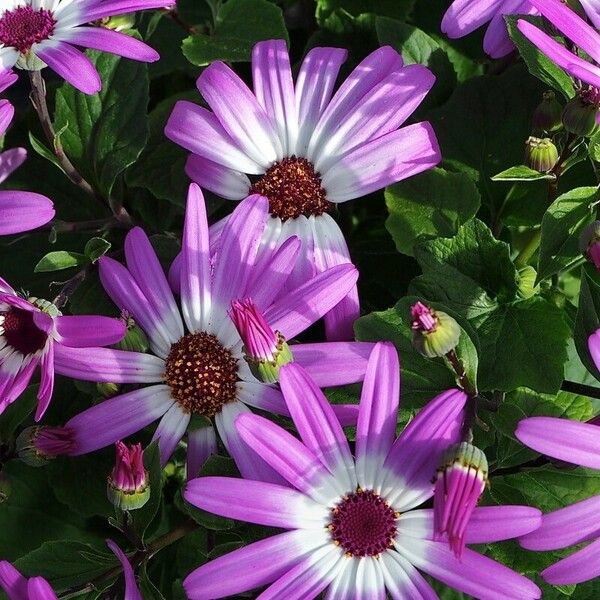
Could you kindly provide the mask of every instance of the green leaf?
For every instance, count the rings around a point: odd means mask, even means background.
[[[507,395],[493,419],[493,424],[500,433],[495,460],[492,468],[509,468],[535,459],[539,454],[525,446],[515,438],[514,433],[519,421],[524,418],[534,416],[546,416],[561,417],[575,420],[584,421],[592,417],[594,410],[590,399],[561,391],[556,396],[540,394],[526,389],[519,389]]]
[[[348,13],[356,17],[363,13],[374,12],[383,17],[389,17],[403,21],[409,16],[415,4],[416,0],[378,0],[375,6],[371,0],[317,0],[316,15],[317,21],[321,26],[334,10],[342,9]]]
[[[380,45],[390,45],[402,55],[405,64],[420,64],[428,67],[436,75],[436,81],[434,86],[427,96],[421,108],[435,106],[447,99],[452,92],[456,82],[456,74],[446,52],[434,39],[418,28],[400,21],[384,17],[377,17],[375,21],[377,35]]]
[[[183,43],[183,52],[187,59],[194,65],[203,66],[217,60],[236,62],[244,62],[250,60],[252,49],[256,42],[264,40],[277,39],[289,40],[281,9],[267,0],[228,0],[219,12],[218,18],[213,35],[195,34],[185,39]]]
[[[542,173],[530,168],[525,165],[517,165],[509,168],[491,177],[492,181],[527,181],[550,180],[555,179],[554,175],[547,173]]]
[[[111,247],[111,243],[103,238],[95,237],[87,242],[83,252],[92,263],[96,262],[97,259],[106,254]]]
[[[460,226],[475,216],[480,205],[480,196],[476,186],[468,176],[462,173],[451,173],[441,169],[433,169],[390,186],[385,191],[386,204],[390,215],[386,221],[386,227],[392,236],[399,252],[412,255],[415,241],[422,237],[450,237],[456,234]]]
[[[528,387],[537,391],[552,394],[557,393],[563,380],[564,365],[567,359],[567,342],[571,333],[562,311],[553,304],[538,297],[529,300],[503,306],[489,315],[484,322],[476,328],[481,342],[480,367],[480,385],[483,390],[495,390],[510,391],[518,387]]]
[[[55,128],[64,128],[61,140],[64,150],[83,176],[105,197],[109,197],[117,177],[130,165],[135,162],[145,145],[148,137],[147,110],[149,95],[149,82],[146,64],[102,52],[89,51],[88,56],[101,75],[103,86],[98,94],[88,95],[78,91],[66,83],[56,92]]]
[[[34,271],[37,273],[58,271],[86,264],[90,261],[87,256],[81,253],[66,251],[55,251],[47,254],[36,264]]]
[[[542,219],[541,236],[538,264],[538,281],[553,275],[570,264],[581,256],[579,245],[580,234],[584,228],[595,220],[593,205],[598,199],[598,187],[580,187],[572,190],[558,197],[550,206]]]
[[[582,363],[593,376],[600,381],[600,372],[590,354],[588,348],[588,337],[600,328],[600,281],[597,273],[593,265],[585,265],[582,269],[580,299],[575,323],[574,334],[575,346]]]
[[[0,447],[4,443],[8,444],[11,439],[19,427],[33,411],[37,404],[37,385],[27,387],[20,396],[17,401],[8,405],[4,411],[0,415]]]
[[[55,591],[60,592],[72,587],[84,585],[115,567],[118,563],[116,558],[111,554],[91,545],[71,540],[59,540],[45,543],[16,562],[16,567],[28,576],[41,576],[48,580]]]
[[[546,28],[544,20],[540,17],[509,15],[505,15],[508,30],[510,37],[522,56],[532,75],[533,75],[554,89],[562,93],[567,99],[573,97],[574,93],[573,83],[568,74],[554,63],[520,32],[517,26],[517,22],[520,18],[526,20],[545,30]],[[551,36],[552,32],[548,31]]]
[[[460,227],[455,237],[421,242],[415,248],[415,255],[425,274],[431,273],[438,281],[438,285],[443,288],[447,286],[451,289],[464,286],[465,291],[476,289],[482,290],[491,298],[497,297],[504,300],[510,300],[514,298],[517,288],[515,268],[510,258],[510,249],[506,243],[496,240],[487,226],[481,221],[475,219]],[[465,306],[470,305],[474,299],[464,296]],[[463,315],[463,310],[456,310]]]
[[[62,167],[55,154],[51,151],[29,131],[28,135],[30,143],[33,149],[41,156],[56,166],[62,171]]]

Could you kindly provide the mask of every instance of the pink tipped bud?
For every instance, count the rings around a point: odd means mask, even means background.
[[[435,311],[421,302],[417,302],[411,308],[411,312],[413,336],[413,346],[418,352],[427,357],[431,358],[444,356],[457,346],[461,332],[460,326],[451,316],[441,311]]]
[[[253,373],[257,378],[266,383],[273,383],[277,381],[279,368],[293,360],[291,352],[283,336],[271,328],[262,314],[250,298],[232,302],[232,307],[228,314],[232,320],[244,344],[245,357]]]
[[[115,465],[108,479],[107,494],[112,503],[118,508],[125,510],[131,510],[142,507],[148,500],[150,495],[150,489],[148,481],[148,473],[144,466],[142,449],[141,444],[136,444],[129,447],[119,440],[116,444],[116,460]]]
[[[21,432],[16,441],[16,446],[19,457],[27,464],[31,466],[43,466],[50,460],[60,455],[68,455],[73,447],[73,433],[70,429],[62,427],[36,426],[26,428]]]
[[[470,518],[488,482],[488,464],[484,453],[476,447],[466,442],[449,447],[438,470],[435,483],[434,506],[434,530],[437,540],[446,534],[450,546],[457,557],[461,556],[465,545],[464,536]]]

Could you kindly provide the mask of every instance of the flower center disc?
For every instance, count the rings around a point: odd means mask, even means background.
[[[369,556],[377,556],[390,548],[397,533],[396,522],[398,515],[379,495],[372,491],[363,491],[359,490],[343,499],[332,511],[331,521],[328,527],[334,542],[339,545],[348,555],[360,557]]]
[[[37,43],[49,38],[53,33],[56,22],[51,11],[43,9],[35,9],[30,6],[21,6],[11,10],[5,11],[0,17],[0,42],[7,46],[11,46],[17,49],[20,53],[25,54],[30,50],[33,44]]]
[[[4,329],[2,334],[7,345],[24,355],[28,355],[33,354],[44,348],[48,336],[34,324],[33,313],[16,307],[11,307],[3,316],[3,321],[0,325],[0,330]]]
[[[186,412],[212,417],[221,410],[222,406],[236,399],[237,361],[214,335],[202,332],[185,335],[173,345],[166,360],[165,381],[171,388],[172,396]]]
[[[330,210],[332,205],[326,198],[325,192],[321,185],[321,178],[315,171],[313,165],[307,159],[291,156],[275,163],[265,173],[252,187],[250,192],[262,195],[268,198],[272,215],[283,220],[294,219],[300,216],[320,215]]]

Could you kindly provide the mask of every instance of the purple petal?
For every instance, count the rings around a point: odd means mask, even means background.
[[[321,462],[344,488],[345,493],[350,493],[356,489],[357,482],[353,458],[345,435],[329,403],[321,391],[302,368],[293,362],[281,368],[279,376],[280,387],[297,430],[303,442],[309,451],[315,454]]]
[[[537,599],[541,597],[541,591],[533,582],[508,568],[467,548],[464,549],[461,559],[457,559],[447,543],[413,538],[408,538],[402,543],[395,543],[399,553],[416,567],[444,583],[450,587],[479,598],[489,598],[510,600],[517,598],[521,600]]]
[[[402,67],[402,59],[398,52],[389,46],[385,46],[376,50],[367,56],[352,72],[339,88],[323,113],[317,124],[311,137],[307,152],[307,158],[314,162],[321,152],[321,147],[331,134],[331,124],[340,122],[353,113],[359,103],[368,93],[391,73]]]
[[[146,44],[129,35],[112,30],[100,27],[90,27],[80,26],[60,35],[61,39],[75,45],[102,51],[106,52],[127,58],[145,62],[156,62],[160,57],[156,51]]]
[[[112,398],[94,406],[77,415],[68,421],[65,427],[73,431],[74,437],[74,447],[71,455],[78,455],[85,454],[112,444],[137,432],[164,415],[170,408],[174,402],[170,395],[170,388],[165,385],[155,385],[137,390]]]
[[[275,581],[301,560],[308,552],[312,551],[316,544],[311,542],[311,535],[302,530],[287,532],[261,540],[217,558],[200,567],[187,576],[183,583],[187,595],[190,600],[210,600],[238,594]]]
[[[367,342],[331,342],[329,343],[295,344],[291,346],[295,362],[304,368],[316,385],[322,388],[326,387],[346,385],[363,381],[366,370],[369,356],[375,345]]]
[[[30,192],[12,191],[0,191],[0,235],[9,235],[35,229],[44,225],[54,218],[55,214],[53,204],[49,199],[42,195]]]
[[[245,174],[195,154],[191,154],[186,161],[185,172],[192,180],[205,189],[215,193],[223,198],[234,200],[241,200],[247,196],[251,187],[251,182]]]
[[[4,560],[0,562],[0,587],[7,595],[10,600],[27,600],[27,579],[10,563]]]
[[[357,422],[359,411],[359,406],[356,404],[334,404],[332,408],[338,420],[343,427],[350,426],[355,427]]]
[[[316,501],[328,505],[336,498],[340,497],[344,491],[325,468],[315,454],[289,433],[265,418],[250,414],[245,414],[238,417],[236,423],[237,430],[244,441],[286,480],[299,490],[308,495]]]
[[[245,173],[254,174],[262,174],[268,166],[256,162],[241,150],[223,127],[216,116],[208,110],[188,101],[178,101],[175,105],[165,128],[165,135],[171,140],[196,155],[217,165]],[[204,183],[202,174],[198,173],[202,178],[199,183]]]
[[[557,459],[590,468],[600,469],[600,429],[596,425],[550,417],[530,417],[519,422],[515,435],[521,442],[538,452]]]
[[[84,353],[80,349],[70,348],[57,344],[55,350],[55,369],[57,373],[77,379],[96,382],[119,383],[157,383],[163,381],[165,365],[163,360],[150,354],[101,348],[87,348]]]
[[[278,137],[271,124],[271,120],[265,113],[255,97],[242,80],[227,66],[221,62],[214,62],[203,71],[197,82],[198,89],[223,126],[238,148],[264,169],[283,156],[281,147]]]
[[[111,540],[105,540],[108,546],[118,559],[122,566],[125,580],[125,595],[123,600],[143,600],[142,596],[138,588],[134,572],[130,563],[127,557],[117,545],[116,543]]]
[[[348,54],[347,50],[340,48],[322,48],[318,47],[310,50],[304,58],[296,81],[295,92],[298,108],[298,118],[300,129],[296,147],[298,155],[303,156],[306,152],[310,138],[322,114],[329,103],[341,65],[345,62]]]
[[[501,12],[496,13],[492,19],[486,31],[483,42],[484,51],[491,57],[496,59],[501,58],[511,53],[515,48],[508,34],[505,18],[505,14],[513,14],[516,8],[523,3],[523,0],[513,0],[506,3],[502,8]]]
[[[301,493],[291,488],[264,482],[224,477],[201,477],[188,482],[184,494],[185,499],[196,507],[218,515],[246,522],[286,529],[323,529],[327,524],[328,510]]]
[[[213,425],[199,427],[188,432],[187,465],[187,479],[197,477],[202,467],[211,455],[217,454],[218,450],[216,434]]]
[[[27,157],[27,151],[23,148],[13,148],[0,153],[0,183],[4,182],[17,168],[23,164]],[[52,210],[52,203],[43,196],[44,203],[34,199],[34,205],[33,210],[28,211],[27,219],[40,219],[44,215],[48,213],[48,207],[47,202],[50,202],[50,207]],[[14,198],[15,193],[21,196],[22,192],[9,192],[6,197],[9,198]],[[20,206],[27,209],[27,203],[20,202]],[[48,219],[49,222],[54,215],[54,211]],[[0,199],[0,204],[4,203]],[[40,210],[42,215],[38,214]]]
[[[559,0],[530,0],[531,4],[577,46],[583,50],[593,58],[596,63],[600,62],[600,36],[597,31],[577,15],[575,11],[568,7]]]
[[[215,417],[216,426],[222,441],[230,455],[234,460],[243,478],[279,484],[285,483],[281,477],[254,449],[240,434],[236,426],[236,420],[241,416],[248,416],[252,413],[243,403],[236,401],[224,405],[222,409]]]
[[[393,445],[383,466],[387,474],[382,487],[384,496],[400,510],[405,511],[420,504],[432,496],[434,488],[432,480],[444,452],[448,446],[459,441],[463,417],[463,410],[468,396],[459,390],[451,389],[439,395],[427,404],[409,424]]]
[[[8,70],[3,70],[5,71],[0,71],[0,92],[4,91],[18,80],[18,75],[12,71]]]
[[[85,348],[93,346],[103,346],[117,343],[122,340],[126,333],[126,328],[124,322],[120,319],[98,316],[89,316],[79,315],[77,316],[60,316],[55,319],[56,330],[57,334],[57,342],[65,346],[73,348]]]
[[[13,119],[15,110],[14,107],[8,100],[2,99],[0,102],[0,135],[4,135],[12,120]]]
[[[278,134],[284,157],[295,153],[298,133],[298,116],[293,82],[288,52],[285,40],[269,40],[256,43],[252,53],[252,71],[254,91],[256,98],[265,111],[272,119],[273,125]]]
[[[460,38],[472,32],[491,19],[501,7],[505,0],[454,0],[444,15],[441,25],[441,29],[449,38]]]
[[[30,578],[27,583],[27,596],[28,600],[58,600],[58,598],[48,582],[43,578],[38,576]]]
[[[359,147],[348,154],[323,175],[322,186],[326,191],[328,200],[335,202],[342,202],[363,196],[396,182],[436,166],[441,161],[441,154],[434,131],[428,122],[421,122],[405,127],[382,136]]]
[[[600,4],[595,0],[579,0],[587,16],[596,28],[596,29],[600,29]]]
[[[362,390],[356,434],[356,469],[359,485],[364,489],[375,489],[380,477],[381,467],[391,448],[395,438],[400,389],[400,370],[397,352],[392,343],[377,343],[369,358]]]
[[[545,514],[542,520],[541,527],[520,539],[521,545],[528,550],[541,551],[565,548],[600,536],[600,524],[598,520],[598,516],[600,509],[600,496],[595,496],[561,509]]]
[[[237,396],[240,401],[250,406],[266,411],[281,415],[290,416],[289,411],[280,390],[264,383],[255,381],[240,381],[237,385]]]
[[[338,265],[352,262],[344,236],[336,222],[328,214],[324,214],[314,220],[314,261],[317,271],[321,272]],[[356,284],[343,299],[325,315],[326,336],[329,341],[349,340],[354,338],[353,324],[360,314],[360,306]]]
[[[75,88],[86,94],[95,94],[101,90],[102,84],[99,75],[91,61],[81,52],[65,42],[48,39],[38,45],[34,43],[33,50],[46,64]]]
[[[40,362],[40,372],[41,370],[40,384],[37,395],[38,403],[35,415],[35,421],[39,422],[45,413],[48,407],[52,397],[54,386],[54,352],[55,344],[50,343],[42,355]]]
[[[291,339],[309,327],[341,300],[354,285],[358,277],[358,272],[354,266],[350,264],[336,266],[319,274],[296,289],[278,300],[265,312],[265,317],[273,329],[281,332],[287,339]]]
[[[183,411],[179,404],[175,402],[162,417],[153,437],[153,441],[158,439],[162,468],[166,465],[184,435],[191,418],[190,414]]]
[[[588,349],[592,359],[597,369],[600,371],[600,328],[588,337]]]
[[[184,330],[181,316],[164,272],[156,254],[145,232],[137,226],[129,232],[125,241],[125,253],[128,269],[138,285],[148,302],[150,302],[168,330],[172,340],[178,339],[184,335]]]
[[[553,585],[571,585],[581,583],[595,578],[600,575],[600,539],[599,539],[566,558],[559,561],[541,572],[542,577],[549,583]]]
[[[88,0],[85,6],[82,6],[80,10],[76,11],[77,20],[73,22],[73,25],[99,20],[106,17],[151,9],[167,8],[173,6],[176,0]]]

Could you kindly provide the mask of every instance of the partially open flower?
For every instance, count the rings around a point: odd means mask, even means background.
[[[72,432],[67,428],[61,427],[39,426],[33,426],[23,430],[16,440],[16,446],[19,458],[28,465],[33,466],[44,466],[50,460],[59,455],[67,453],[72,449],[73,442],[72,437]]]
[[[285,339],[281,333],[272,329],[267,322],[263,315],[250,298],[232,302],[232,307],[228,314],[232,320],[244,344],[245,358],[254,376],[265,383],[273,383],[277,382],[280,367],[292,361],[293,356]]]
[[[449,448],[443,458],[437,474],[434,499],[434,526],[435,534],[438,539],[446,534],[451,548],[457,557],[461,557],[465,544],[464,535],[471,516],[488,481],[488,464],[485,454],[478,448],[466,442],[462,442]]]
[[[119,440],[116,444],[116,462],[111,474],[108,479],[107,492],[108,497],[114,506],[122,510],[132,510],[140,508],[146,504],[150,496],[150,487],[148,479],[148,473],[144,466],[143,459],[143,451],[140,443],[128,447]]]
[[[461,330],[457,322],[449,315],[441,311],[435,311],[421,302],[417,302],[411,308],[413,339],[413,345],[416,350],[423,355],[430,358],[443,356],[455,348],[459,341]]]

